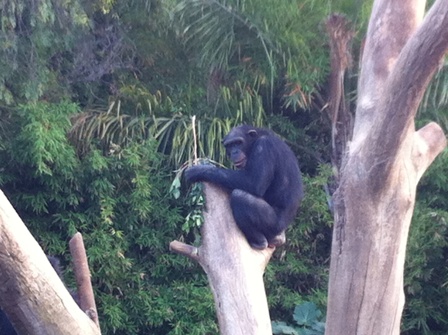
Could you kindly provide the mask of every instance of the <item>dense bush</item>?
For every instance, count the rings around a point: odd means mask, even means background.
[[[68,262],[67,241],[77,230],[84,236],[104,335],[115,332],[130,334],[203,334],[216,331],[213,302],[204,275],[197,265],[168,251],[169,240],[181,237],[181,217],[177,208],[172,205],[168,192],[171,175],[169,169],[164,168],[164,157],[157,153],[154,141],[149,140],[136,143],[125,148],[112,147],[106,152],[101,152],[92,144],[90,151],[81,157],[77,154],[76,149],[67,139],[66,133],[70,127],[70,117],[78,108],[70,103],[54,104],[40,103],[21,107],[16,116],[17,128],[13,131],[0,152],[2,173],[0,185],[46,253],[61,256]]]
[[[118,333],[135,334],[217,334],[213,301],[204,273],[198,265],[183,257],[169,252],[168,245],[171,240],[178,239],[193,242],[183,231],[182,202],[173,203],[168,191],[173,175],[165,157],[156,152],[156,143],[152,140],[143,140],[124,147],[114,145],[102,152],[92,142],[88,151],[78,152],[66,135],[71,126],[70,118],[79,111],[73,103],[38,103],[22,106],[14,115],[13,126],[0,151],[1,167],[0,185],[46,253],[61,256],[70,270],[67,242],[76,231],[80,231],[84,237],[104,334]],[[320,177],[305,179],[307,194],[300,217],[288,232],[288,244],[277,251],[267,270],[266,284],[273,315],[281,319],[308,296],[322,305],[324,301],[329,250],[330,218],[323,189],[328,172],[323,169]],[[72,283],[70,271],[67,271],[68,282]]]

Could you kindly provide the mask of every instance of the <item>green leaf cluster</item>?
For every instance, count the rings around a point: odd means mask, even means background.
[[[89,21],[86,13],[79,1],[73,0],[61,1],[41,0],[35,1],[9,0],[0,2],[0,54],[0,102],[11,105],[26,101],[34,101],[46,94],[56,91],[63,93],[67,87],[67,79],[61,80],[58,75],[68,70],[73,63],[69,55],[71,47],[77,38],[81,37],[89,26]]]
[[[322,319],[322,313],[313,302],[306,302],[296,306],[294,310],[293,317],[294,320],[297,325],[296,327],[287,325],[285,322],[273,322],[272,325],[273,333],[276,334],[308,335],[323,335],[325,331],[325,323]]]

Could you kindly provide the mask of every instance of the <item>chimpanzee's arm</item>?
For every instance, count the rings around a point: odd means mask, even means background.
[[[245,168],[241,170],[232,170],[217,168],[210,165],[199,165],[188,168],[185,172],[185,177],[188,182],[194,182],[203,181],[210,182],[231,190],[240,189],[259,197],[262,197],[273,180],[275,169],[273,160],[270,154],[271,153],[270,146],[267,139],[260,138],[254,146],[249,157]]]
[[[253,189],[250,179],[245,170],[234,170],[218,168],[210,165],[197,165],[188,168],[184,173],[185,177],[188,182],[197,182],[201,181],[210,182],[230,190],[244,188],[247,192],[249,189]]]

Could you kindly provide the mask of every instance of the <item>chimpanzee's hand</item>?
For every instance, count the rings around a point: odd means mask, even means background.
[[[216,167],[212,165],[208,164],[203,164],[205,165],[198,165],[192,166],[188,168],[184,171],[184,176],[185,180],[189,183],[192,183],[200,181],[206,181],[208,180],[209,172],[215,169],[216,169]]]

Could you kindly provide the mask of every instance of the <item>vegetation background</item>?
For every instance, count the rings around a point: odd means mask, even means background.
[[[270,127],[284,138],[298,155],[305,178],[306,194],[299,216],[287,233],[288,243],[276,251],[267,269],[265,280],[272,319],[292,324],[294,307],[311,301],[325,311],[332,223],[331,204],[332,179],[331,158],[331,122],[326,112],[328,98],[329,50],[324,21],[331,12],[345,13],[356,33],[352,45],[353,63],[345,80],[345,89],[349,105],[356,100],[357,66],[372,1],[254,0],[0,0],[0,185],[46,253],[59,256],[66,266],[66,281],[73,286],[67,242],[79,230],[85,239],[103,334],[217,334],[214,305],[205,274],[197,264],[168,250],[168,243],[175,239],[197,244],[199,236],[195,218],[184,219],[195,206],[185,198],[185,186],[179,199],[173,197],[170,187],[178,169],[193,156],[191,116],[196,115],[200,155],[226,164],[219,140],[234,124],[247,123]],[[421,182],[408,247],[405,278],[406,303],[402,334],[448,334],[448,231],[448,155],[445,151]],[[435,120],[448,131],[448,65],[445,61],[427,92],[419,114],[419,122]]]

